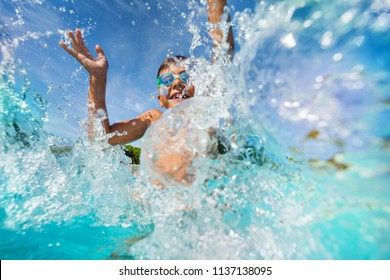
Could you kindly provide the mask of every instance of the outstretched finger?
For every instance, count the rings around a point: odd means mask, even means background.
[[[87,49],[86,44],[85,46],[85,42],[83,38],[82,33],[79,29],[76,29],[76,40],[79,47],[83,49]]]
[[[75,48],[79,46],[78,45],[73,33],[74,32],[68,31],[68,35],[70,39],[71,44],[74,49],[77,49]]]
[[[72,48],[68,47],[65,43],[61,41],[59,44],[61,47],[71,55],[76,58],[77,58],[77,54]]]
[[[95,49],[98,56],[100,57],[104,57],[105,55],[103,49],[99,46],[101,45],[96,45]]]

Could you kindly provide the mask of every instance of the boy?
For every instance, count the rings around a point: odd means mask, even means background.
[[[110,125],[106,105],[106,88],[108,67],[109,67],[107,59],[101,47],[96,45],[97,58],[94,58],[86,46],[80,30],[76,30],[75,34],[69,30],[68,34],[72,47],[68,47],[64,42],[60,42],[60,46],[77,60],[86,69],[90,76],[90,83],[88,97],[88,105],[90,116],[108,116],[102,121],[102,125],[106,134],[115,133],[107,141],[112,145],[125,144],[137,140],[142,137],[147,129],[162,116],[163,112],[157,109],[153,109],[143,113],[136,118],[116,123]],[[170,108],[175,106],[185,99],[194,97],[195,89],[192,85],[188,84],[189,75],[184,67],[180,66],[180,62],[185,61],[185,57],[177,56],[165,60],[160,67],[157,74],[157,85],[160,89],[165,89],[164,95],[160,93],[158,97],[161,107]],[[227,6],[226,0],[208,0],[208,4],[207,8],[209,16],[209,22],[213,24],[220,22],[224,12],[224,7]],[[214,28],[211,32],[214,48],[224,39],[222,33],[218,28]],[[228,54],[232,57],[234,50],[234,44],[232,30],[230,26],[226,40],[229,46]],[[89,134],[89,138],[93,140],[93,126],[94,122],[90,122],[88,128]],[[213,60],[216,59],[215,54]]]

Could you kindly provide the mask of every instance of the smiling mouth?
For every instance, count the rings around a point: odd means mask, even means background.
[[[190,97],[184,92],[183,93],[179,93],[175,94],[171,97],[170,96],[169,100],[177,100],[186,99]]]
[[[184,94],[178,94],[174,95],[172,99],[187,99],[189,96],[187,94],[183,93]]]

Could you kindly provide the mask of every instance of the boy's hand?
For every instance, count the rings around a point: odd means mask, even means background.
[[[97,57],[95,59],[86,46],[81,32],[79,29],[76,29],[75,35],[70,30],[68,33],[72,47],[72,48],[69,47],[62,41],[59,43],[61,47],[76,59],[88,72],[91,76],[100,77],[106,77],[109,65],[105,55],[101,47],[97,45],[96,48]]]

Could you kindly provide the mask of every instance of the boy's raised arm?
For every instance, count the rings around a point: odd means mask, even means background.
[[[90,82],[88,96],[89,117],[93,118],[97,116],[101,117],[105,115],[108,116],[102,120],[102,125],[106,134],[116,132],[116,131],[124,135],[121,136],[115,135],[107,140],[112,145],[125,144],[138,139],[142,137],[149,125],[154,121],[160,117],[161,113],[159,110],[150,110],[131,120],[120,122],[110,125],[106,104],[106,94],[107,76],[109,65],[106,57],[101,47],[96,45],[97,58],[94,58],[86,46],[81,31],[77,29],[74,35],[70,30],[68,33],[72,47],[67,46],[63,41],[59,43],[61,47],[71,55],[86,69],[90,76]],[[90,140],[94,138],[94,122],[91,120],[88,127],[88,135]]]
[[[69,30],[68,34],[72,47],[67,46],[64,42],[60,42],[60,46],[71,55],[86,69],[90,76],[90,83],[88,97],[88,105],[90,116],[93,117],[102,112],[106,114],[107,110],[106,105],[106,100],[105,96],[106,94],[107,74],[109,65],[105,55],[101,47],[96,45],[97,58],[94,58],[85,44],[81,31],[77,28],[75,34]],[[102,123],[105,132],[109,134],[110,128],[108,117]],[[93,122],[90,120],[88,129],[89,135],[89,139],[93,139]]]

